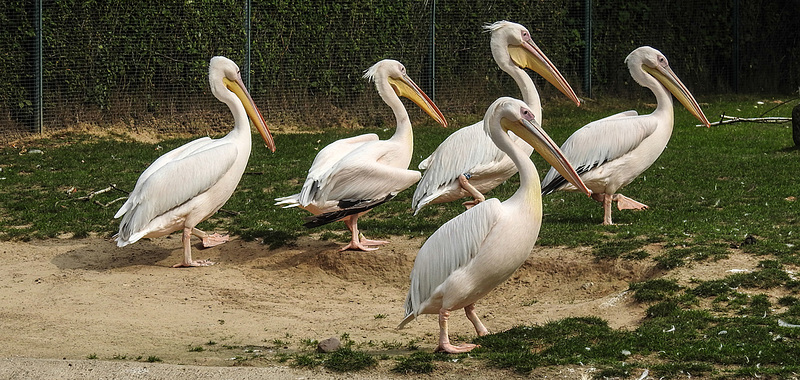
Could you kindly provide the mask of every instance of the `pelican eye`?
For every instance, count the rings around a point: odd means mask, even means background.
[[[521,115],[523,119],[528,120],[534,120],[535,118],[531,111],[525,108],[522,108],[521,111]]]

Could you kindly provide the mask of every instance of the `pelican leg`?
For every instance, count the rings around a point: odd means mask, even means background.
[[[627,209],[640,210],[648,209],[648,206],[625,196],[621,194],[613,194],[613,200],[617,201],[617,205],[619,210]]]
[[[484,336],[489,334],[488,330],[482,323],[475,312],[475,308],[474,304],[470,304],[464,308],[466,316],[472,323],[475,328],[476,332],[478,336]]]
[[[449,340],[447,322],[450,315],[450,311],[443,308],[439,312],[439,325],[440,329],[439,342],[435,352],[460,353],[468,352],[477,347],[479,345],[465,343],[459,346],[453,346]]]
[[[474,199],[470,201],[463,202],[462,204],[468,209],[484,201],[485,201],[485,196],[481,193],[473,186],[469,183],[467,175],[463,174],[458,177],[459,183],[463,189],[470,193],[470,194]]]
[[[191,243],[191,237],[193,233],[193,228],[188,227],[183,229],[182,240],[184,248],[184,259],[182,263],[174,265],[173,268],[183,267],[187,267],[208,266],[215,264],[209,260],[200,260],[194,261],[192,260]]]
[[[593,193],[591,196],[593,199],[603,204],[604,212],[604,218],[603,225],[612,225],[611,214],[611,207],[613,195],[609,195],[604,193]]]
[[[351,232],[351,242],[347,245],[340,249],[340,251],[351,250],[372,251],[378,249],[370,246],[386,244],[386,241],[376,241],[365,239],[362,240],[363,236],[358,230],[357,221],[359,214],[355,214],[343,219],[347,227]]]
[[[217,233],[209,234],[203,231],[196,228],[192,228],[192,234],[202,239],[203,245],[206,248],[212,247],[228,242],[230,238],[229,235],[221,235]]]

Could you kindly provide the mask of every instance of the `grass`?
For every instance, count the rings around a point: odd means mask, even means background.
[[[695,120],[683,109],[676,109],[676,127],[671,142],[658,161],[639,178],[624,189],[624,193],[651,206],[644,212],[614,211],[615,226],[601,226],[602,207],[579,194],[559,193],[544,198],[546,216],[538,245],[592,246],[599,258],[644,257],[640,249],[645,244],[655,243],[695,250],[664,257],[664,269],[674,268],[706,251],[734,245],[752,254],[771,254],[782,260],[797,260],[793,254],[800,243],[797,231],[800,207],[797,201],[796,164],[800,152],[791,146],[791,129],[787,126],[735,124],[711,128],[694,128]],[[115,183],[120,189],[131,190],[140,172],[157,157],[190,139],[169,139],[152,145],[123,138],[63,133],[0,149],[2,160],[0,239],[28,240],[61,236],[112,235],[119,226],[113,216],[122,201],[103,207],[94,202],[105,204],[127,194],[114,190],[94,196],[90,201],[81,198]],[[273,155],[256,142],[247,171],[225,209],[199,226],[209,230],[227,230],[246,239],[260,239],[274,249],[310,232],[301,227],[304,210],[274,208],[272,198],[297,192],[316,151],[331,141],[359,133],[374,132],[386,139],[393,130],[331,130],[316,134],[276,134],[278,151]],[[396,235],[426,236],[463,210],[458,203],[426,207],[415,218],[409,207],[413,186],[366,216],[360,226],[373,237]],[[579,108],[555,104],[552,117],[548,112],[545,126],[555,141],[563,141],[576,127],[575,123],[604,116],[618,110],[592,104]],[[425,124],[415,129],[415,153],[413,167],[453,130]],[[757,116],[761,109],[754,109],[752,97],[734,101],[718,99],[704,108],[712,120],[721,113]],[[516,176],[489,194],[504,200],[518,185]],[[331,239],[344,240],[341,224],[333,224],[316,229]],[[549,166],[537,155],[532,156],[542,174]],[[742,245],[748,235],[755,237],[755,243]],[[24,153],[33,149],[42,150],[42,154]]]
[[[648,368],[652,377],[706,376],[728,378],[763,376],[780,379],[800,370],[798,356],[800,329],[779,326],[777,320],[800,324],[800,283],[787,273],[786,266],[800,265],[800,188],[797,183],[800,150],[792,146],[790,125],[740,123],[708,128],[695,127],[696,121],[676,104],[676,126],[667,149],[651,168],[623,190],[624,194],[651,206],[646,212],[614,211],[615,226],[601,226],[602,207],[580,194],[559,193],[544,197],[544,222],[537,245],[546,246],[590,247],[597,260],[641,260],[649,257],[647,245],[664,247],[653,259],[665,277],[630,285],[636,301],[647,305],[647,319],[633,331],[615,331],[598,318],[569,318],[538,326],[522,326],[475,340],[482,345],[472,356],[493,366],[526,373],[538,367],[582,363],[597,367],[596,377],[635,377]],[[126,194],[115,189],[84,200],[88,194],[113,184],[130,191],[142,170],[160,155],[190,139],[172,138],[153,144],[137,142],[123,136],[101,136],[77,133],[63,133],[0,148],[0,239],[21,241],[62,236],[111,236],[119,226],[113,215],[122,202],[102,206]],[[315,153],[331,141],[360,133],[374,132],[386,139],[393,130],[373,129],[356,130],[332,129],[313,134],[276,134],[277,153],[271,154],[256,142],[246,174],[223,210],[198,227],[227,232],[277,248],[311,232],[301,227],[305,211],[272,207],[273,198],[297,192]],[[415,217],[409,207],[413,186],[360,220],[359,226],[372,238],[427,235],[463,210],[459,203],[429,206]],[[545,105],[545,127],[555,141],[563,141],[581,124],[632,107],[644,114],[653,108],[642,103],[589,102],[580,108],[557,102]],[[720,280],[695,279],[691,286],[680,286],[668,278],[669,271],[698,262],[725,258],[734,249],[760,258],[760,267],[750,273],[733,273]],[[375,357],[345,344],[341,355],[309,353],[283,354],[281,359],[299,367],[372,368]],[[759,116],[772,104],[762,97],[703,98],[706,115],[714,122],[720,114],[748,117]],[[427,123],[415,128],[415,153],[412,168],[454,129],[444,129]],[[436,370],[436,354],[414,353],[397,358],[394,372],[421,374]],[[340,223],[317,228],[325,239],[347,241]],[[489,194],[504,200],[519,186],[516,176]],[[532,156],[542,176],[549,166],[537,155]],[[784,106],[766,116],[788,116],[792,107]],[[418,348],[414,340],[404,348],[413,351]],[[288,341],[275,339],[274,346],[285,346]],[[396,349],[397,343],[386,343],[387,349]],[[27,153],[36,148],[44,153]],[[765,292],[779,293],[778,299]]]

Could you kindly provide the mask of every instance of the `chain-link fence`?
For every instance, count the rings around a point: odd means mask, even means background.
[[[512,80],[494,65],[483,24],[505,19],[527,25],[534,39],[582,97],[646,95],[632,81],[622,61],[632,49],[642,45],[654,46],[666,54],[674,70],[695,95],[741,92],[751,93],[790,94],[800,86],[800,45],[797,32],[800,7],[798,0],[752,1],[730,0],[616,1],[568,0],[519,2],[503,1],[413,1],[409,0],[325,1],[277,0],[254,2],[247,0],[183,0],[173,1],[5,0],[1,5],[4,28],[0,35],[0,137],[84,125],[95,127],[114,125],[159,131],[184,129],[204,133],[225,131],[231,123],[226,108],[209,94],[206,67],[212,55],[224,55],[236,61],[249,76],[250,90],[268,122],[302,128],[335,125],[372,125],[391,122],[389,110],[378,99],[372,86],[361,78],[362,72],[379,59],[394,58],[404,63],[412,76],[447,114],[481,114],[492,100],[501,95],[519,96]],[[561,95],[536,75],[532,75],[545,99]]]

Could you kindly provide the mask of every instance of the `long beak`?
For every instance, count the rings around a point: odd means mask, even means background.
[[[412,101],[422,109],[432,118],[446,128],[447,126],[447,122],[442,113],[430,98],[415,84],[411,78],[404,74],[401,78],[397,78],[389,77],[388,81],[398,96],[406,97]]]
[[[706,126],[710,128],[710,124],[697,102],[689,91],[674,73],[669,66],[659,66],[652,68],[644,64],[641,67],[647,72],[653,76],[669,90],[687,110]]]
[[[515,64],[522,68],[528,68],[535,71],[570,99],[577,105],[580,106],[580,101],[574,91],[552,62],[547,57],[531,39],[524,41],[522,45],[513,45],[508,47],[510,55]]]
[[[501,124],[506,130],[510,130],[533,147],[535,151],[540,155],[568,181],[572,184],[579,190],[591,196],[592,192],[586,186],[571,164],[558,146],[541,127],[539,123],[535,120],[522,119],[513,121],[503,117]]]
[[[248,116],[262,137],[265,142],[267,147],[274,153],[276,148],[274,141],[264,120],[262,115],[254,103],[248,91],[240,78],[238,78],[234,81],[224,77],[223,81],[228,89],[238,96],[244,107]]]

